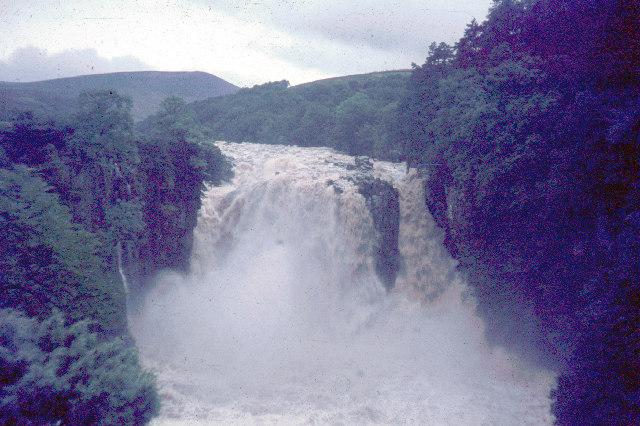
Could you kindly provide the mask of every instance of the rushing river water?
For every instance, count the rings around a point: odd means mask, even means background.
[[[305,148],[220,142],[220,149],[234,160],[234,182],[207,190],[195,232],[190,275],[168,274],[160,278],[140,311],[131,315],[132,328],[145,364],[157,374],[163,409],[155,424],[412,424],[443,425],[551,425],[548,394],[554,379],[551,374],[527,369],[502,349],[489,347],[484,341],[482,321],[475,316],[473,302],[455,271],[455,263],[442,247],[442,236],[425,209],[420,181],[414,172],[406,173],[402,165],[378,162],[371,167],[355,167],[354,158],[322,148]],[[375,243],[372,217],[353,180],[366,176],[390,181],[400,194],[399,248],[402,265],[394,289],[388,293],[377,278],[374,265]]]

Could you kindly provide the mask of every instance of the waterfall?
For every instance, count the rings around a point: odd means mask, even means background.
[[[118,240],[116,247],[116,251],[118,271],[120,275],[125,293],[127,296],[129,293],[129,288],[128,281],[125,270],[124,271],[124,266],[122,258],[122,241]]]
[[[473,425],[551,424],[548,394],[554,380],[550,373],[530,370],[500,348],[489,347],[484,340],[482,321],[475,316],[473,301],[442,244],[442,234],[430,218],[424,204],[420,178],[397,163],[374,162],[373,167],[358,166],[354,158],[323,148],[307,148],[218,142],[220,149],[234,161],[235,178],[229,185],[207,188],[194,237],[191,271],[187,276],[170,273],[161,276],[140,311],[131,315],[132,330],[145,363],[157,373],[163,408],[158,424],[440,424]],[[374,223],[363,196],[358,191],[358,181],[377,178],[391,183],[401,196],[398,247],[402,262],[393,289],[387,291],[376,275]]]

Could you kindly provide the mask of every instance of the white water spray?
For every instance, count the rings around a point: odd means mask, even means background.
[[[424,208],[419,179],[398,165],[379,162],[370,171],[354,168],[354,158],[325,149],[243,144],[219,143],[223,152],[234,159],[235,179],[230,185],[207,190],[195,234],[190,276],[164,275],[149,295],[142,310],[132,317],[132,328],[144,360],[158,375],[163,407],[159,424],[427,424],[477,425],[550,424],[548,393],[553,379],[550,375],[521,368],[502,350],[488,347],[483,338],[483,326],[470,302],[463,302],[465,287],[455,272],[455,263],[442,247],[442,237]],[[399,241],[402,263],[395,290],[387,294],[376,276],[373,261],[375,239],[372,219],[352,179],[363,172],[391,182],[400,192],[401,219]]]
[[[117,261],[118,271],[120,275],[125,293],[127,296],[129,293],[129,286],[127,277],[124,268],[122,257],[122,253],[123,249],[121,240],[117,241],[116,249]]]

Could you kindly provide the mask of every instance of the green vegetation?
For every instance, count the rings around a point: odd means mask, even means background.
[[[59,203],[59,198],[44,181],[23,165],[16,165],[12,170],[0,169],[0,227],[3,231],[3,240],[0,262],[2,296],[0,300],[0,307],[18,308],[32,316],[46,317],[53,308],[64,309],[73,319],[93,318],[103,332],[117,334],[125,331],[124,296],[118,284],[109,278],[106,266],[99,255],[100,242],[96,235],[87,232],[82,225],[74,224],[67,207]]]
[[[89,90],[112,90],[124,95],[130,96],[133,100],[132,115],[135,120],[141,120],[157,111],[162,100],[169,96],[179,96],[188,101],[192,101],[235,93],[239,88],[215,76],[202,72],[166,72],[147,71],[143,72],[122,72],[90,75],[24,83],[0,82],[0,116],[13,114],[25,111],[37,112],[47,116],[54,116],[70,114],[76,110],[78,96],[83,92]]]
[[[216,146],[205,143],[184,114],[179,111],[185,102],[175,96],[164,101],[157,121],[151,125],[148,136],[135,132],[131,114],[132,100],[113,91],[93,90],[81,93],[76,113],[47,121],[29,112],[0,117],[6,124],[0,135],[0,229],[4,238],[0,247],[0,365],[0,417],[2,424],[124,424],[144,424],[159,411],[153,376],[142,370],[127,329],[125,292],[129,289],[132,301],[144,293],[146,283],[162,268],[187,269],[193,229],[205,180],[215,184],[228,175],[230,168]],[[119,268],[128,276],[129,288],[125,290]]]
[[[637,5],[626,1],[496,0],[483,24],[472,22],[455,47],[433,44],[424,66],[414,66],[408,99],[402,104],[403,154],[412,165],[422,167],[428,176],[426,187],[427,204],[439,226],[447,231],[446,244],[468,276],[494,341],[520,350],[524,354],[537,353],[562,372],[555,395],[554,413],[559,424],[640,424],[639,305],[640,290],[638,285],[640,217],[638,165],[640,161],[639,24]]]
[[[405,97],[409,71],[395,71],[337,78],[291,87],[287,81],[275,82],[240,90],[234,95],[213,98],[189,104],[186,109],[195,122],[202,127],[203,134],[215,140],[243,141],[304,146],[329,146],[353,155],[365,155],[394,160],[400,159],[400,151],[397,142],[397,123],[398,103]]]
[[[42,322],[27,318],[12,310],[0,310],[0,364],[2,371],[0,378],[0,424],[86,424],[107,425],[122,424],[139,425],[146,424],[160,409],[153,376],[140,370],[136,349],[127,346],[119,339],[105,341],[96,333],[89,331],[88,322],[82,321],[66,325],[64,316],[59,312],[54,313]]]
[[[427,205],[439,226],[446,230],[445,243],[468,277],[493,342],[509,346],[531,360],[555,368],[561,373],[553,401],[558,424],[640,424],[639,334],[638,239],[640,232],[640,180],[638,176],[640,157],[640,69],[639,10],[633,1],[494,0],[486,21],[470,23],[456,46],[433,43],[423,66],[414,65],[409,77],[403,72],[332,79],[294,87],[283,81],[241,90],[236,94],[186,105],[183,110],[212,139],[307,146],[329,146],[351,154],[406,161],[424,172]]]
[[[187,271],[192,243],[192,231],[196,224],[203,182],[217,184],[231,175],[231,169],[218,148],[204,140],[197,128],[183,111],[184,102],[181,98],[171,97],[162,102],[160,113],[155,116],[152,125],[148,128],[140,148],[142,160],[141,168],[145,177],[143,181],[145,225],[146,233],[143,238],[140,251],[135,255],[137,265],[143,268],[143,275],[148,276],[165,267]]]
[[[186,104],[180,98],[165,98],[157,114],[133,128],[132,100],[113,91],[82,92],[76,107],[55,88],[1,85],[4,102],[0,106],[0,289],[0,366],[0,401],[4,423],[145,423],[158,409],[152,378],[141,370],[134,351],[121,342],[127,340],[124,289],[117,270],[120,264],[130,281],[132,297],[141,294],[149,277],[165,267],[186,270],[203,182],[216,183],[230,174],[229,165],[209,139],[333,147],[351,154],[406,161],[424,172],[427,207],[446,234],[445,243],[468,277],[493,340],[560,371],[553,409],[559,424],[640,424],[640,253],[640,66],[639,7],[631,0],[495,0],[485,23],[471,22],[457,45],[432,44],[426,62],[412,70],[333,79],[292,87],[285,81],[240,90],[235,94]],[[374,209],[376,225],[382,229],[378,268],[391,282],[398,268],[392,212],[397,210],[397,195],[390,192]],[[385,189],[362,187],[369,200]]]

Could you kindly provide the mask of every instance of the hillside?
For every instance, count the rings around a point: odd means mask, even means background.
[[[195,102],[186,107],[190,115],[208,137],[219,140],[253,142],[305,146],[330,146],[353,155],[367,155],[397,160],[399,155],[396,128],[398,106],[407,93],[410,71],[398,70],[332,78],[290,87],[286,80],[241,89],[232,96],[213,98]],[[148,124],[143,122],[142,129]]]
[[[171,72],[145,71],[143,72],[123,72],[82,76],[24,83],[0,82],[0,113],[4,115],[13,111],[32,110],[48,115],[67,114],[76,109],[78,94],[87,89],[115,89],[119,94],[131,96],[134,100],[132,114],[135,120],[140,120],[156,111],[161,101],[172,94],[181,97],[188,102],[234,93],[238,90],[236,86],[213,75],[202,72]]]
[[[293,86],[294,87],[307,87],[321,84],[336,85],[348,86],[350,83],[355,82],[373,81],[387,77],[407,78],[409,78],[411,74],[411,69],[405,69],[401,70],[396,70],[372,72],[363,74],[358,74],[335,77],[328,78],[305,83]]]

